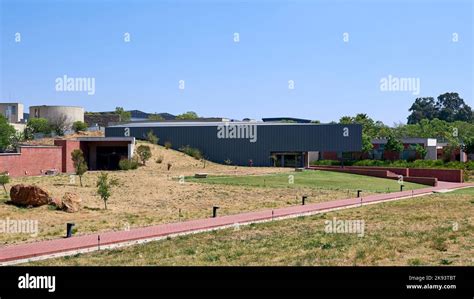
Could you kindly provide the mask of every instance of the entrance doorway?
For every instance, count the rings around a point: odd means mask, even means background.
[[[124,146],[98,146],[96,150],[97,156],[97,170],[119,170],[119,162],[120,160],[128,157],[128,148]]]
[[[273,166],[280,167],[286,167],[297,168],[304,167],[304,154],[301,152],[292,152],[288,153],[272,153],[272,160]]]

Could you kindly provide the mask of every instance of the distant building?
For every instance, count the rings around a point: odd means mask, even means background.
[[[84,122],[84,108],[80,107],[72,106],[49,106],[45,105],[41,106],[29,106],[29,119],[36,118],[44,118],[50,121],[54,121],[61,117],[65,117],[68,123],[72,124],[73,122],[80,121]]]
[[[0,114],[7,118],[8,121],[13,124],[18,123],[23,123],[24,121],[24,108],[23,104],[19,103],[0,103]]]
[[[437,138],[403,138],[401,139],[404,149],[400,152],[393,152],[385,150],[385,147],[388,141],[386,138],[377,138],[372,140],[373,149],[367,153],[357,152],[322,152],[318,157],[318,159],[327,160],[358,160],[363,159],[386,160],[413,160],[418,159],[433,160],[437,160],[439,155],[437,151],[438,147]],[[414,148],[418,145],[423,146],[427,151],[426,157],[420,157]]]
[[[199,149],[205,158],[216,163],[225,163],[230,160],[233,165],[262,166],[308,167],[312,152],[320,151],[332,151],[339,152],[360,151],[362,144],[362,126],[358,124],[350,124],[346,125],[336,124],[323,125],[319,124],[295,123],[250,122],[226,121],[212,122],[195,120],[193,121],[144,122],[133,122],[107,127],[105,131],[105,137],[134,137],[138,139],[146,139],[148,132],[152,131],[159,138],[160,144],[171,143],[173,150],[188,146]]]

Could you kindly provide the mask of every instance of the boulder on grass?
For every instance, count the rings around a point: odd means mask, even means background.
[[[21,206],[27,206],[36,207],[48,204],[50,201],[50,196],[49,192],[37,186],[29,185],[18,184],[13,186],[10,191],[10,195],[11,201],[14,205]]]
[[[66,192],[63,197],[62,200],[62,207],[59,208],[69,213],[74,213],[79,211],[81,202],[81,198],[77,194],[69,192]]]
[[[61,210],[63,209],[63,205],[62,200],[61,198],[52,198],[49,203],[49,205],[55,206],[56,208]]]

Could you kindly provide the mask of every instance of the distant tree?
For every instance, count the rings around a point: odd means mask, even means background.
[[[436,107],[439,112],[439,119],[444,120],[450,122],[458,121],[462,121],[471,122],[473,113],[471,107],[466,104],[462,98],[460,98],[459,93],[445,93],[437,97]]]
[[[411,113],[408,118],[408,124],[415,124],[420,122],[421,120],[426,119],[431,120],[438,117],[438,111],[435,105],[435,101],[433,97],[424,97],[422,98],[417,98],[414,103],[409,110]]]
[[[98,194],[104,202],[104,206],[106,211],[107,209],[107,202],[111,195],[111,189],[112,187],[117,185],[117,181],[113,179],[109,181],[108,174],[104,172],[102,172],[98,178],[97,183],[97,192]]]
[[[73,167],[74,165],[76,175],[78,175],[80,180],[80,184],[81,188],[83,186],[82,181],[82,176],[86,173],[88,169],[87,164],[84,158],[83,152],[79,149],[75,149],[71,154],[71,158],[73,162]]]
[[[116,107],[115,112],[116,115],[117,113],[120,117],[120,121],[123,122],[130,121],[131,117],[131,112],[127,111],[125,111],[123,107]]]
[[[366,134],[362,134],[362,153],[366,153],[370,152],[373,148],[372,138],[371,138]]]
[[[2,172],[4,173],[0,173],[0,185],[2,185],[6,196],[8,193],[5,185],[9,183],[10,182],[10,178],[7,172]]]
[[[73,129],[76,133],[86,131],[87,127],[88,127],[86,123],[81,121],[77,121],[73,123],[72,127]]]
[[[388,137],[391,133],[391,129],[380,121],[375,121],[368,116],[367,114],[363,113],[359,113],[354,117],[348,116],[344,116],[340,118],[339,123],[342,124],[358,124],[362,125],[362,133],[366,135],[370,138],[383,137]]]
[[[152,121],[163,121],[164,119],[160,114],[154,113],[156,114],[149,114],[148,119]]]
[[[474,154],[474,136],[465,140],[462,146],[462,150],[467,154]]]
[[[2,115],[0,115],[0,151],[5,151],[11,144],[11,140],[14,135],[16,131],[13,126],[9,124],[7,119]]]
[[[425,147],[419,144],[416,144],[413,149],[414,149],[417,154],[421,159],[425,159],[426,155],[427,155],[428,151]]]
[[[11,136],[11,140],[10,142],[11,147],[15,149],[18,148],[19,144],[22,142],[26,141],[27,137],[26,136],[26,130],[22,132],[18,131],[17,131]]]
[[[399,153],[403,151],[404,150],[404,146],[402,142],[398,139],[392,136],[389,136],[387,142],[385,146],[385,151],[389,151]]]
[[[320,124],[321,123],[320,120],[311,120],[311,123],[316,124]]]
[[[150,159],[152,156],[151,150],[149,146],[144,145],[140,145],[137,149],[137,154],[142,162],[143,165],[146,165],[146,161]]]
[[[70,129],[72,124],[71,123],[69,117],[65,114],[60,114],[50,120],[51,128],[57,135],[62,136],[65,134],[66,130]]]
[[[187,112],[176,116],[176,119],[183,120],[195,119],[199,118],[197,114],[198,113],[196,113],[192,111],[189,111]]]
[[[438,119],[449,122],[461,121],[470,122],[474,122],[474,118],[473,116],[474,112],[470,106],[465,103],[458,93],[452,92],[439,95],[435,101],[433,97],[417,98],[409,110],[411,113],[408,118],[408,124],[416,124],[425,119],[429,120]]]
[[[48,120],[49,119],[41,118],[30,118],[27,123],[26,129],[29,135],[30,134],[34,134],[38,133],[49,134],[52,130],[51,126]]]

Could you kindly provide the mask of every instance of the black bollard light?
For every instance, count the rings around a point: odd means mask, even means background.
[[[75,224],[73,223],[67,223],[67,233],[66,238],[68,238],[72,237],[72,231],[74,225],[75,227]]]
[[[215,218],[217,215],[217,210],[220,208],[217,206],[213,206],[213,216],[211,217]]]
[[[305,196],[302,196],[302,205],[305,205],[305,202],[307,198],[306,194]]]
[[[359,189],[358,191],[357,189],[357,197],[360,197],[360,193],[363,191]]]

